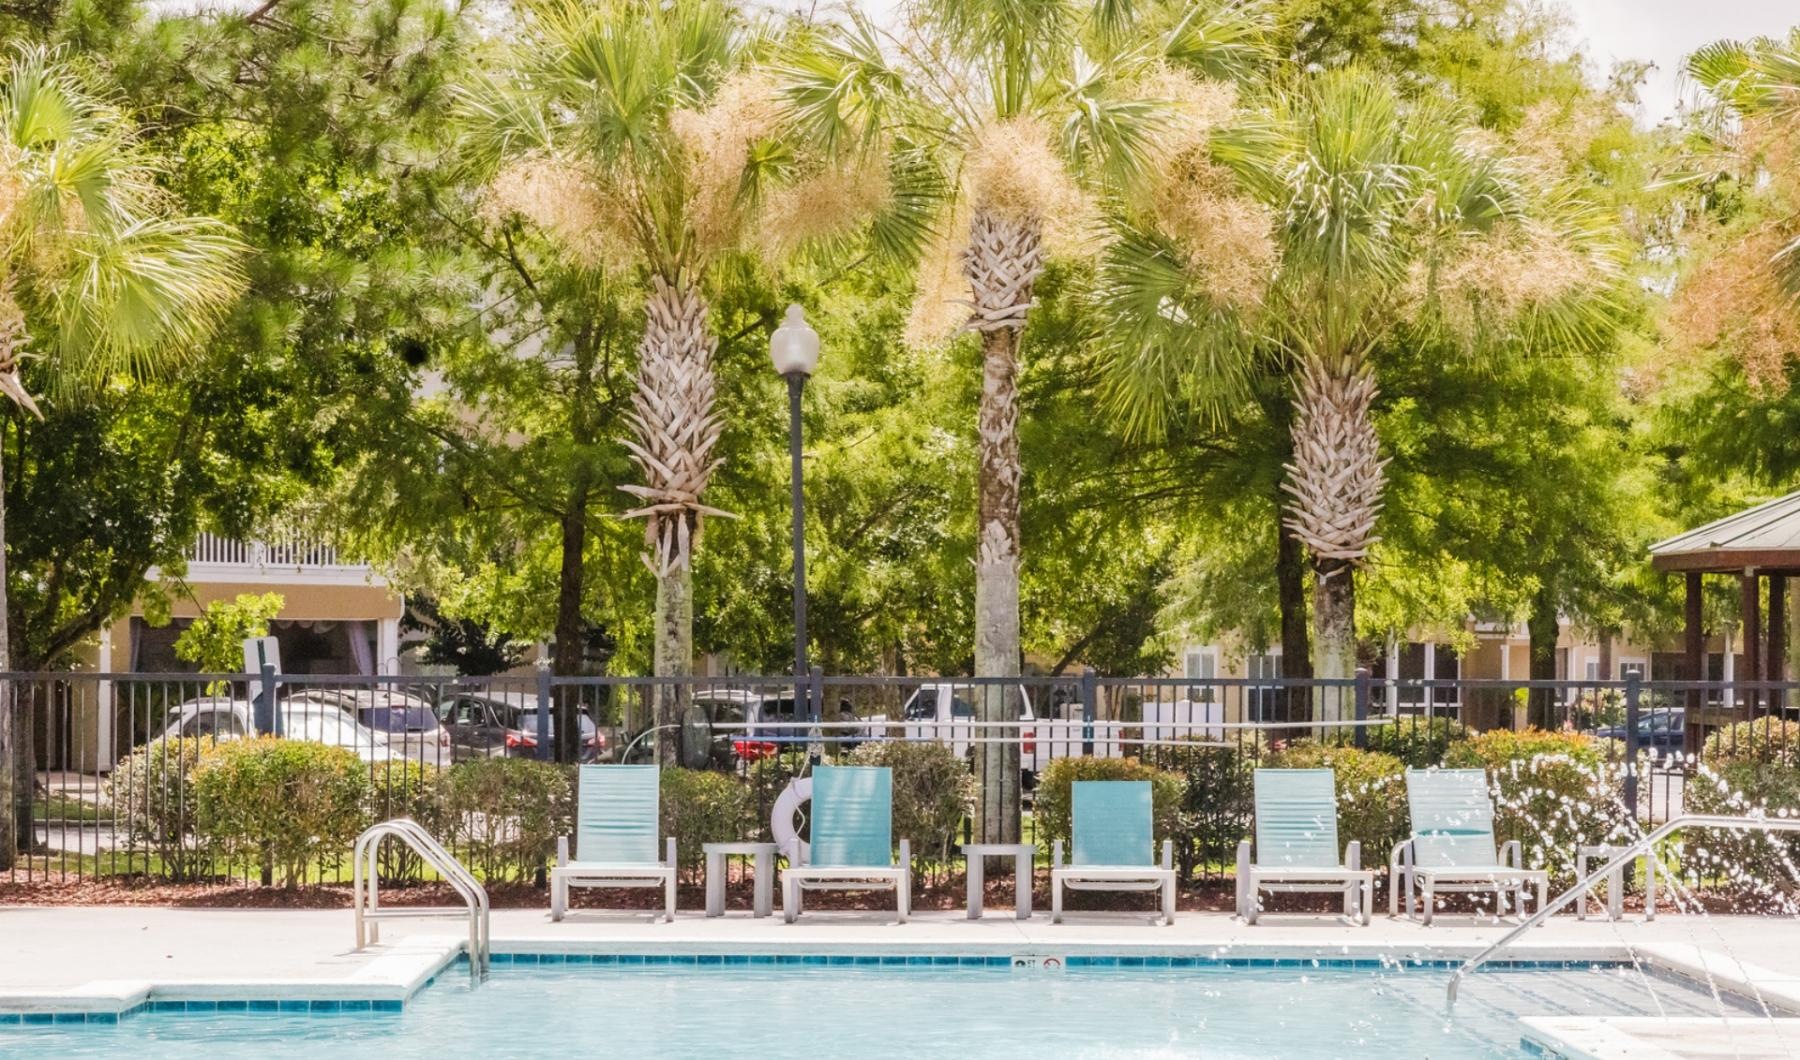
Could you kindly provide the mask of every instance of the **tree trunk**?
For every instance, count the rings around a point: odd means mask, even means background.
[[[1306,596],[1308,572],[1301,543],[1283,522],[1278,529],[1277,578],[1281,633],[1281,677],[1290,680],[1307,680],[1313,676]],[[1283,697],[1282,721],[1293,722],[1306,721],[1311,712],[1309,691],[1304,687],[1289,688]]]
[[[559,676],[572,677],[581,675],[584,659],[584,624],[582,614],[588,485],[586,468],[583,464],[575,472],[568,499],[568,507],[561,520],[561,559],[559,576],[553,672]],[[555,702],[554,757],[557,762],[570,763],[580,761],[580,730],[576,717],[581,698],[579,687],[566,685],[558,688]]]
[[[0,856],[0,870],[12,870],[16,864],[16,852],[27,847],[32,839],[29,801],[32,771],[16,769],[18,719],[14,712],[13,689],[10,681],[0,680],[0,800]],[[10,670],[10,631],[5,539],[5,495],[3,434],[0,434],[0,675]],[[21,805],[24,809],[23,828],[17,813]]]
[[[654,629],[654,669],[657,677],[686,678],[693,674],[693,611],[691,563],[704,516],[729,514],[702,504],[700,498],[719,462],[714,456],[721,426],[714,413],[714,339],[707,328],[708,303],[697,287],[687,282],[653,275],[646,303],[646,328],[639,345],[638,386],[627,418],[635,437],[624,442],[646,479],[645,484],[620,487],[645,502],[629,515],[647,518],[645,562],[657,577],[657,602]],[[655,687],[653,725],[672,726],[679,721],[692,689],[685,683]],[[679,733],[670,727],[657,734],[657,760],[672,765],[679,761]]]
[[[1354,619],[1355,602],[1354,567],[1344,561],[1324,561],[1316,564],[1313,603],[1315,634],[1315,676],[1322,680],[1348,680],[1355,677],[1356,649]],[[1319,689],[1319,695],[1315,697],[1315,720],[1343,720],[1354,716],[1353,691],[1346,687]]]
[[[693,615],[691,568],[682,564],[658,580],[655,620],[654,670],[658,677],[685,678],[693,673],[692,629]],[[670,767],[680,764],[678,723],[689,699],[690,689],[683,683],[656,688],[654,724],[665,727],[655,735],[657,764]]]
[[[1529,678],[1533,681],[1554,681],[1556,677],[1556,656],[1559,627],[1558,609],[1548,590],[1540,589],[1533,599],[1532,610],[1527,621],[1529,640]],[[1551,689],[1532,689],[1528,696],[1528,725],[1547,730],[1557,728],[1556,697]]]
[[[978,501],[975,615],[975,675],[983,677],[1018,677],[1021,667],[1020,596],[1020,482],[1022,473],[1017,432],[1018,406],[1019,337],[1032,301],[1030,292],[1044,262],[1039,225],[978,209],[973,217],[963,266],[973,294],[974,312],[967,327],[982,334],[983,370],[978,419]],[[979,841],[1017,843],[1021,829],[1020,750],[1018,728],[982,728],[982,739],[1002,738],[1007,742],[975,744],[979,782]],[[982,722],[1016,724],[1020,714],[1017,685],[1011,681],[981,688],[977,716]]]

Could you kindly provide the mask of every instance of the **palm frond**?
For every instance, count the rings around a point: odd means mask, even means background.
[[[1215,0],[1182,5],[1180,18],[1160,38],[1161,54],[1168,63],[1215,80],[1234,82],[1252,82],[1266,77],[1276,57],[1271,41],[1274,24],[1273,10],[1261,0]]]

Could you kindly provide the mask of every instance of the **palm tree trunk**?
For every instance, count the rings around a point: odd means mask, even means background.
[[[1374,528],[1381,506],[1385,467],[1371,415],[1377,388],[1368,367],[1355,358],[1306,356],[1300,363],[1295,416],[1291,430],[1295,451],[1282,487],[1290,496],[1287,525],[1311,553],[1315,571],[1314,608],[1314,674],[1319,679],[1347,679],[1355,676],[1354,577],[1376,539]],[[1348,697],[1317,697],[1314,715],[1327,719],[1347,714]]]
[[[687,678],[693,674],[691,562],[704,515],[729,515],[699,500],[718,462],[713,455],[721,428],[713,412],[715,387],[712,360],[716,343],[707,326],[708,303],[696,286],[654,275],[646,302],[646,328],[639,345],[638,385],[627,420],[635,436],[624,443],[645,476],[646,484],[620,487],[646,502],[628,515],[646,517],[646,563],[658,579],[653,658],[656,677]],[[683,682],[654,689],[653,725],[672,726],[679,720],[692,690]],[[665,727],[656,740],[659,761],[677,762],[678,733]]]
[[[1019,336],[1032,303],[1032,287],[1044,265],[1039,225],[980,209],[974,214],[963,268],[973,295],[974,311],[967,328],[982,335],[983,373],[978,419],[978,504],[976,576],[975,673],[981,677],[1018,677],[1022,662],[1020,620],[1020,482],[1022,474],[1017,433],[1018,407]],[[979,831],[981,842],[1018,842],[1021,825],[1019,730],[1012,728],[985,728],[981,735],[988,739],[1006,737],[1007,743],[977,743],[977,771],[980,782]],[[979,689],[978,717],[982,722],[1012,724],[1020,717],[1019,691],[1013,681]]]
[[[1282,651],[1281,676],[1284,680],[1306,681],[1313,677],[1311,649],[1306,601],[1307,568],[1302,544],[1285,523],[1278,528],[1277,579]],[[1283,722],[1306,721],[1310,713],[1310,700],[1305,685],[1284,689],[1280,717]]]
[[[31,840],[30,819],[27,815],[25,831],[19,830],[17,811],[20,804],[24,804],[29,815],[30,772],[24,772],[24,799],[20,795],[20,773],[15,767],[16,724],[11,682],[0,679],[0,811],[0,870],[10,870],[15,866],[17,852]],[[0,439],[0,675],[10,670],[10,646],[9,607],[5,539],[4,444]]]

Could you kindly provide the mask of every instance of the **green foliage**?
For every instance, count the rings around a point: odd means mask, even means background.
[[[1038,844],[1044,848],[1055,840],[1070,841],[1072,824],[1072,784],[1076,781],[1149,781],[1152,785],[1153,837],[1159,841],[1165,839],[1179,840],[1183,832],[1186,785],[1186,777],[1131,758],[1067,757],[1054,759],[1039,775],[1034,808]]]
[[[213,601],[176,639],[173,647],[176,657],[195,666],[203,673],[237,673],[243,666],[243,640],[267,636],[270,621],[276,617],[285,605],[285,598],[279,593],[269,592],[260,594],[238,594],[233,601]]]
[[[1517,839],[1522,843],[1526,866],[1550,870],[1555,886],[1573,880],[1575,846],[1617,841],[1624,833],[1630,816],[1619,801],[1620,781],[1617,771],[1606,762],[1607,746],[1580,732],[1490,730],[1451,745],[1444,759],[1446,767],[1485,767],[1495,796],[1496,832],[1500,840]]]
[[[1707,735],[1702,752],[1702,760],[1706,765],[1718,767],[1745,763],[1793,768],[1800,768],[1800,723],[1773,717],[1761,717],[1716,728]]]
[[[1800,836],[1778,833],[1740,832],[1712,829],[1685,836],[1679,865],[1691,883],[1722,883],[1732,892],[1775,896],[1777,908],[1785,908],[1796,882],[1800,882]],[[1800,769],[1778,755],[1760,756],[1753,752],[1742,756],[1721,756],[1689,780],[1684,790],[1684,808],[1687,812],[1739,816],[1762,814],[1773,817],[1800,815]]]
[[[1253,760],[1243,753],[1243,747],[1161,746],[1146,748],[1142,760],[1146,764],[1182,777],[1184,782],[1175,848],[1178,865],[1185,879],[1197,868],[1227,863],[1233,858],[1237,842],[1248,833],[1253,811]]]
[[[455,849],[479,877],[486,880],[524,880],[532,878],[554,858],[556,838],[571,834],[574,821],[574,787],[570,768],[531,759],[501,757],[465,761],[445,771],[438,781],[440,821],[446,832],[446,844]]]
[[[266,737],[221,743],[202,760],[194,774],[198,832],[228,858],[271,866],[289,889],[306,880],[315,860],[345,857],[365,822],[370,779],[368,766],[349,750],[307,741]]]
[[[676,839],[678,864],[691,873],[704,862],[703,844],[741,841],[748,816],[749,792],[743,781],[728,773],[665,767],[660,774],[660,835]]]
[[[107,781],[107,796],[130,844],[128,850],[147,852],[159,861],[165,874],[176,880],[191,880],[205,864],[205,852],[194,844],[192,835],[198,814],[193,777],[205,749],[200,738],[157,739],[139,747],[116,764]]]
[[[1420,769],[1442,764],[1451,745],[1469,738],[1469,731],[1459,720],[1446,717],[1397,717],[1380,725],[1370,726],[1366,729],[1368,750],[1393,756],[1407,767]]]
[[[1335,771],[1340,845],[1359,840],[1363,866],[1378,868],[1386,864],[1393,845],[1406,838],[1410,831],[1404,777],[1407,763],[1394,754],[1301,739],[1269,757],[1265,764],[1272,768],[1331,768]]]
[[[440,801],[437,787],[440,771],[433,765],[395,758],[372,767],[364,817],[370,822],[383,821],[399,817],[410,817],[434,835],[439,833]],[[378,860],[381,880],[404,883],[417,882],[423,878],[425,866],[423,860],[407,845],[391,841],[383,843]]]
[[[892,771],[893,837],[910,839],[915,853],[949,858],[966,816],[974,811],[977,785],[967,763],[944,744],[890,740],[863,743],[850,754],[852,764],[887,767]]]

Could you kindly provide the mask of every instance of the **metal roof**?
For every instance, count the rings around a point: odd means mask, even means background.
[[[1651,545],[1650,551],[1656,568],[1663,570],[1726,571],[1756,568],[1800,569],[1800,490]]]

